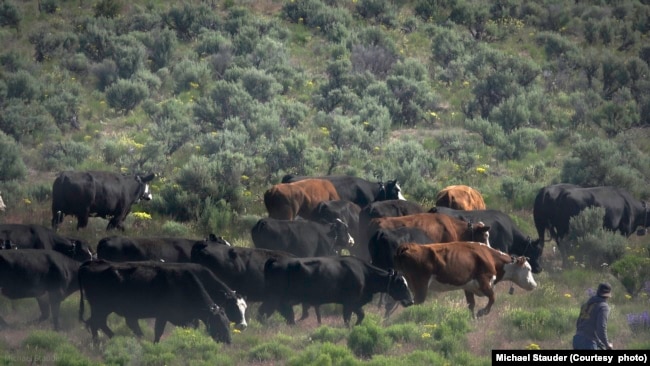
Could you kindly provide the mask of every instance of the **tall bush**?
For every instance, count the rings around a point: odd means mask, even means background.
[[[123,112],[127,112],[133,110],[137,105],[148,97],[149,93],[146,84],[123,79],[120,79],[106,89],[106,99],[109,106]]]

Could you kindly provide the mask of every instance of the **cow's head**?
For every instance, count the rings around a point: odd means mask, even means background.
[[[232,246],[229,242],[222,237],[220,236],[216,236],[215,234],[211,233],[204,239],[205,243],[212,244],[221,245]]]
[[[391,269],[389,272],[389,282],[387,291],[389,295],[395,300],[400,302],[404,307],[407,307],[414,304],[413,296],[408,286],[406,279],[401,275]]]
[[[70,250],[71,252],[71,257],[76,260],[82,262],[89,260],[96,259],[96,254],[93,252],[88,244],[80,240],[71,238],[69,240],[72,246]]]
[[[247,308],[247,304],[245,300],[242,296],[238,294],[234,291],[225,293],[226,300],[224,306],[226,314],[231,322],[234,322],[236,329],[242,330],[247,327],[246,317],[245,313]]]
[[[398,180],[390,180],[385,183],[379,181],[379,191],[377,195],[374,199],[376,201],[393,200],[397,199],[402,200],[406,200],[401,192],[401,188],[397,181]]]
[[[467,229],[465,234],[461,236],[461,240],[479,242],[484,243],[490,246],[489,239],[489,234],[490,226],[487,226],[482,222],[475,223],[469,222],[467,224]]]
[[[6,207],[5,203],[4,202],[0,191],[0,211],[5,211]]]
[[[231,344],[231,336],[229,327],[230,323],[228,318],[224,310],[216,304],[213,304],[209,309],[210,311],[206,323],[206,328],[210,336],[217,342],[222,342],[227,344]]]
[[[14,249],[18,249],[17,245],[14,243],[9,239],[5,239],[0,249],[9,250]]]
[[[139,184],[139,191],[140,193],[138,199],[148,201],[152,199],[152,195],[150,189],[150,187],[148,183],[154,179],[155,177],[155,173],[154,175],[153,173],[143,177],[138,175],[136,175],[136,179]]]
[[[522,256],[516,257],[513,256],[511,263],[505,264],[504,267],[504,275],[503,280],[509,280],[526,290],[531,291],[538,286],[533,277],[531,267],[526,258]]]
[[[336,250],[336,248],[345,248],[352,247],[355,243],[353,239],[348,230],[347,224],[340,219],[336,219],[333,223],[330,224],[330,231],[328,232],[328,236],[333,239],[334,247],[333,249]]]
[[[543,252],[543,248],[540,244],[540,239],[533,240],[529,237],[527,237],[526,242],[526,246],[523,250],[523,252],[518,254],[526,257],[532,269],[532,273],[536,274],[542,271],[541,261],[541,257]]]

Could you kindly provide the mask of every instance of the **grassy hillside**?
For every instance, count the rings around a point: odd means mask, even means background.
[[[624,187],[641,200],[650,197],[647,127],[650,122],[650,45],[650,6],[645,2],[505,1],[387,0],[138,1],[11,0],[0,3],[0,185],[7,208],[2,222],[50,224],[51,184],[58,171],[96,169],[134,173],[156,172],[153,201],[135,206],[126,223],[126,235],[166,235],[200,237],[214,231],[238,245],[251,246],[249,229],[265,212],[261,196],[285,174],[351,174],[374,180],[398,179],[407,198],[430,207],[438,190],[450,184],[467,184],[481,191],[488,206],[509,213],[522,230],[533,236],[532,203],[538,188],[556,182]],[[226,347],[203,341],[203,334],[180,330],[169,332],[161,346],[133,339],[120,318],[113,321],[124,336],[92,348],[87,333],[76,320],[77,295],[66,300],[67,330],[58,334],[38,332],[48,326],[21,325],[35,310],[32,300],[16,303],[1,300],[0,314],[21,326],[0,332],[0,349],[15,358],[0,357],[0,364],[35,355],[90,363],[181,364],[183,357],[203,358],[206,364],[286,364],[363,362],[383,364],[407,357],[414,363],[487,364],[491,348],[568,348],[578,305],[601,279],[613,282],[616,294],[610,327],[617,348],[647,348],[648,324],[628,325],[628,316],[648,311],[647,291],[642,286],[650,277],[642,271],[621,282],[639,267],[629,257],[648,258],[646,237],[621,238],[601,233],[590,240],[602,248],[612,243],[623,249],[620,267],[592,268],[579,256],[564,271],[548,243],[538,290],[507,296],[507,285],[502,283],[492,315],[477,321],[468,320],[461,292],[437,296],[425,306],[403,309],[386,323],[376,310],[361,330],[343,329],[337,308],[320,329],[312,321],[289,329],[278,318],[234,335],[234,346]],[[69,216],[60,231],[95,242],[106,235],[106,220],[92,219],[88,228],[78,232]],[[363,350],[361,337],[380,347]],[[637,289],[624,296],[631,280]]]

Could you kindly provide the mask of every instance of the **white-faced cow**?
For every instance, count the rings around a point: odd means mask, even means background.
[[[530,236],[526,235],[518,228],[509,215],[500,211],[491,209],[485,210],[457,210],[446,207],[436,207],[428,211],[445,214],[472,223],[481,222],[490,227],[489,231],[490,245],[491,247],[512,255],[525,256],[530,264],[532,268],[533,273],[538,273],[542,271],[541,261],[541,257],[543,249],[539,239],[533,240]]]
[[[409,306],[414,302],[404,277],[395,273],[383,270],[355,257],[349,256],[342,257],[322,257],[300,258],[270,259],[266,262],[264,270],[265,278],[269,292],[269,302],[288,305],[282,308],[289,310],[289,314],[282,314],[286,317],[293,318],[293,305],[301,303],[316,306],[329,303],[341,304],[343,308],[343,315],[344,323],[349,326],[353,311],[357,316],[357,325],[361,323],[365,315],[362,307],[370,301],[375,293],[387,293],[405,306]]]
[[[203,242],[209,245],[218,245],[231,246],[226,240],[211,233],[208,237],[203,240],[167,237],[133,237],[111,236],[103,238],[98,242],[97,249],[97,258],[106,260],[119,262],[130,261],[141,261],[152,260],[170,263],[179,262],[191,262],[191,250],[195,243],[199,242]]]
[[[110,219],[106,230],[117,229],[124,230],[123,222],[130,211],[133,204],[140,200],[151,200],[152,197],[148,183],[155,178],[154,173],[146,176],[132,175],[124,175],[117,173],[102,171],[88,171],[84,172],[66,171],[59,174],[53,183],[52,192],[52,227],[56,230],[66,215],[72,215],[77,217],[77,229],[87,227],[89,216],[95,216]]]
[[[464,291],[470,312],[474,318],[475,300],[473,295],[488,296],[488,301],[486,307],[478,311],[477,316],[488,315],[495,300],[494,285],[501,281],[511,281],[526,290],[533,290],[537,285],[532,275],[531,268],[524,257],[514,257],[480,243],[472,242],[454,242],[441,244],[424,244],[404,243],[399,246],[394,259],[396,268],[403,272],[414,294],[415,303],[420,304],[425,301],[428,289],[440,292],[460,289]]]
[[[136,334],[142,335],[136,320],[144,318],[155,318],[154,333],[154,342],[159,342],[167,322],[181,326],[190,324],[196,319],[203,321],[211,337],[218,342],[231,343],[228,316],[219,303],[230,304],[230,316],[236,319],[244,320],[241,307],[241,299],[233,296],[229,297],[216,277],[208,270],[199,265],[189,263],[123,262],[118,263],[98,260],[85,262],[79,269],[80,302],[79,319],[87,324],[95,342],[100,328],[109,338],[114,334],[106,322],[108,315],[114,313],[125,317],[127,324]],[[84,298],[89,302],[91,314],[90,319],[84,320]]]
[[[57,251],[73,259],[80,261],[90,260],[95,256],[89,245],[80,239],[63,237],[52,230],[44,226],[33,224],[0,224],[0,241],[3,242],[5,247],[20,249],[49,249]]]
[[[390,180],[385,183],[381,182],[372,182],[358,177],[350,176],[337,176],[333,175],[323,176],[299,176],[290,174],[283,177],[282,183],[290,183],[306,179],[321,179],[329,181],[333,184],[340,198],[354,203],[363,208],[371,202],[395,199],[405,200],[401,192],[401,188],[396,180]]]
[[[351,247],[355,242],[349,233],[347,225],[338,219],[333,223],[322,223],[304,220],[277,220],[270,218],[261,218],[251,230],[252,239],[256,248],[276,250],[287,252],[299,257],[338,255],[341,249]]]
[[[2,295],[12,300],[26,298],[36,298],[40,309],[41,315],[38,321],[45,321],[51,314],[54,329],[59,329],[59,309],[62,301],[78,289],[77,275],[80,263],[56,251],[47,249],[20,249],[18,250],[0,250],[0,287]],[[7,326],[6,322],[0,317],[0,326]]]

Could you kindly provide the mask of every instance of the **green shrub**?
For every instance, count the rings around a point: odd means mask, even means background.
[[[207,85],[206,85],[211,78],[209,69],[207,63],[203,62],[198,62],[185,59],[177,63],[173,69],[172,76],[176,85],[175,90],[178,93],[189,90],[194,89],[202,91],[207,89]]]
[[[78,45],[78,39],[76,35],[71,32],[63,32],[57,31],[53,32],[51,29],[41,28],[30,33],[29,38],[29,42],[34,45],[35,55],[35,60],[38,62],[42,62],[74,52]]]
[[[249,95],[257,100],[261,102],[267,102],[282,90],[282,86],[276,81],[274,77],[268,74],[264,71],[253,68],[248,68],[244,69],[240,68],[232,68],[227,70],[224,76],[226,80],[234,83],[239,81]]]
[[[68,141],[53,142],[55,141],[44,143],[40,150],[41,157],[42,159],[40,163],[45,170],[60,170],[73,169],[79,164],[90,156],[92,151],[92,147],[85,143],[79,143],[72,140],[66,140]]]
[[[21,180],[24,178],[27,173],[27,169],[25,164],[21,155],[21,150],[14,139],[2,132],[0,132],[0,181]]]
[[[149,92],[145,83],[128,80],[120,79],[106,89],[106,99],[109,106],[117,110],[125,112],[133,110],[137,105],[148,97]]]
[[[509,145],[513,146],[512,155],[512,159],[519,159],[526,156],[529,153],[535,153],[544,149],[548,145],[548,141],[544,132],[540,130],[532,128],[518,128],[508,136]]]
[[[333,328],[326,325],[321,325],[315,330],[310,334],[310,340],[325,343],[327,342],[335,344],[337,343],[346,337],[348,333],[348,329],[338,328]]]
[[[603,220],[605,216],[605,208],[593,206],[583,210],[577,215],[570,218],[569,225],[569,231],[565,238],[561,239],[561,246],[566,256],[573,256],[577,262],[581,263],[591,268],[599,268],[604,264],[610,265],[623,256],[625,248],[628,244],[627,239],[618,233],[603,229]]]
[[[650,259],[649,257],[637,254],[626,254],[620,259],[614,262],[611,266],[612,272],[630,294],[634,296],[639,295],[645,288],[650,277]]]
[[[133,36],[129,35],[123,35],[111,39],[111,56],[117,67],[117,72],[119,77],[125,79],[129,79],[137,72],[144,67],[147,55],[145,46]]]
[[[168,236],[175,237],[186,237],[190,235],[190,229],[186,226],[180,223],[173,221],[166,221],[161,228],[161,234]]]
[[[93,5],[94,15],[97,18],[101,17],[110,18],[116,18],[119,14],[121,10],[122,6],[121,2],[118,0],[100,0]]]
[[[297,355],[289,359],[287,366],[318,365],[347,366],[354,366],[362,364],[357,360],[347,347],[326,342],[327,343],[315,343],[308,346],[301,352]]]
[[[11,2],[7,1],[3,1],[0,5],[0,26],[8,26],[14,28],[18,30],[23,17],[16,5]]]
[[[387,352],[391,344],[390,338],[386,334],[384,329],[378,325],[376,320],[371,317],[367,317],[360,325],[353,327],[348,337],[347,344],[354,354],[359,357],[368,358],[375,354]]]
[[[104,91],[111,85],[118,80],[118,73],[117,66],[114,61],[110,59],[106,59],[100,63],[95,65],[91,68],[91,72],[95,77],[97,81],[97,87],[100,91]]]
[[[12,137],[19,143],[28,145],[31,143],[40,142],[41,138],[49,134],[58,135],[57,130],[51,116],[41,103],[27,103],[17,100],[13,100],[2,112],[0,116],[0,130]]]
[[[36,77],[35,77],[29,72],[25,70],[18,70],[17,72],[6,75],[4,81],[6,84],[7,89],[6,96],[8,98],[14,98],[21,99],[26,102],[29,102],[40,96],[42,87]]]
[[[264,362],[283,361],[289,358],[289,356],[293,354],[294,351],[286,345],[281,343],[277,341],[273,341],[260,344],[250,349],[247,357],[250,362]]]
[[[394,324],[384,329],[387,336],[391,338],[393,342],[408,343],[412,343],[417,340],[421,337],[421,333],[419,327],[414,323],[409,322],[409,323],[398,324]]]
[[[131,336],[115,336],[108,341],[104,348],[103,355],[104,362],[109,365],[127,365],[138,364],[141,360],[143,352],[143,348],[139,340]]]
[[[512,340],[524,338],[529,338],[533,340],[551,340],[564,337],[575,331],[575,320],[578,312],[573,308],[569,308],[556,306],[551,308],[540,308],[532,310],[514,309],[505,314],[506,318],[517,330],[512,336]]]

